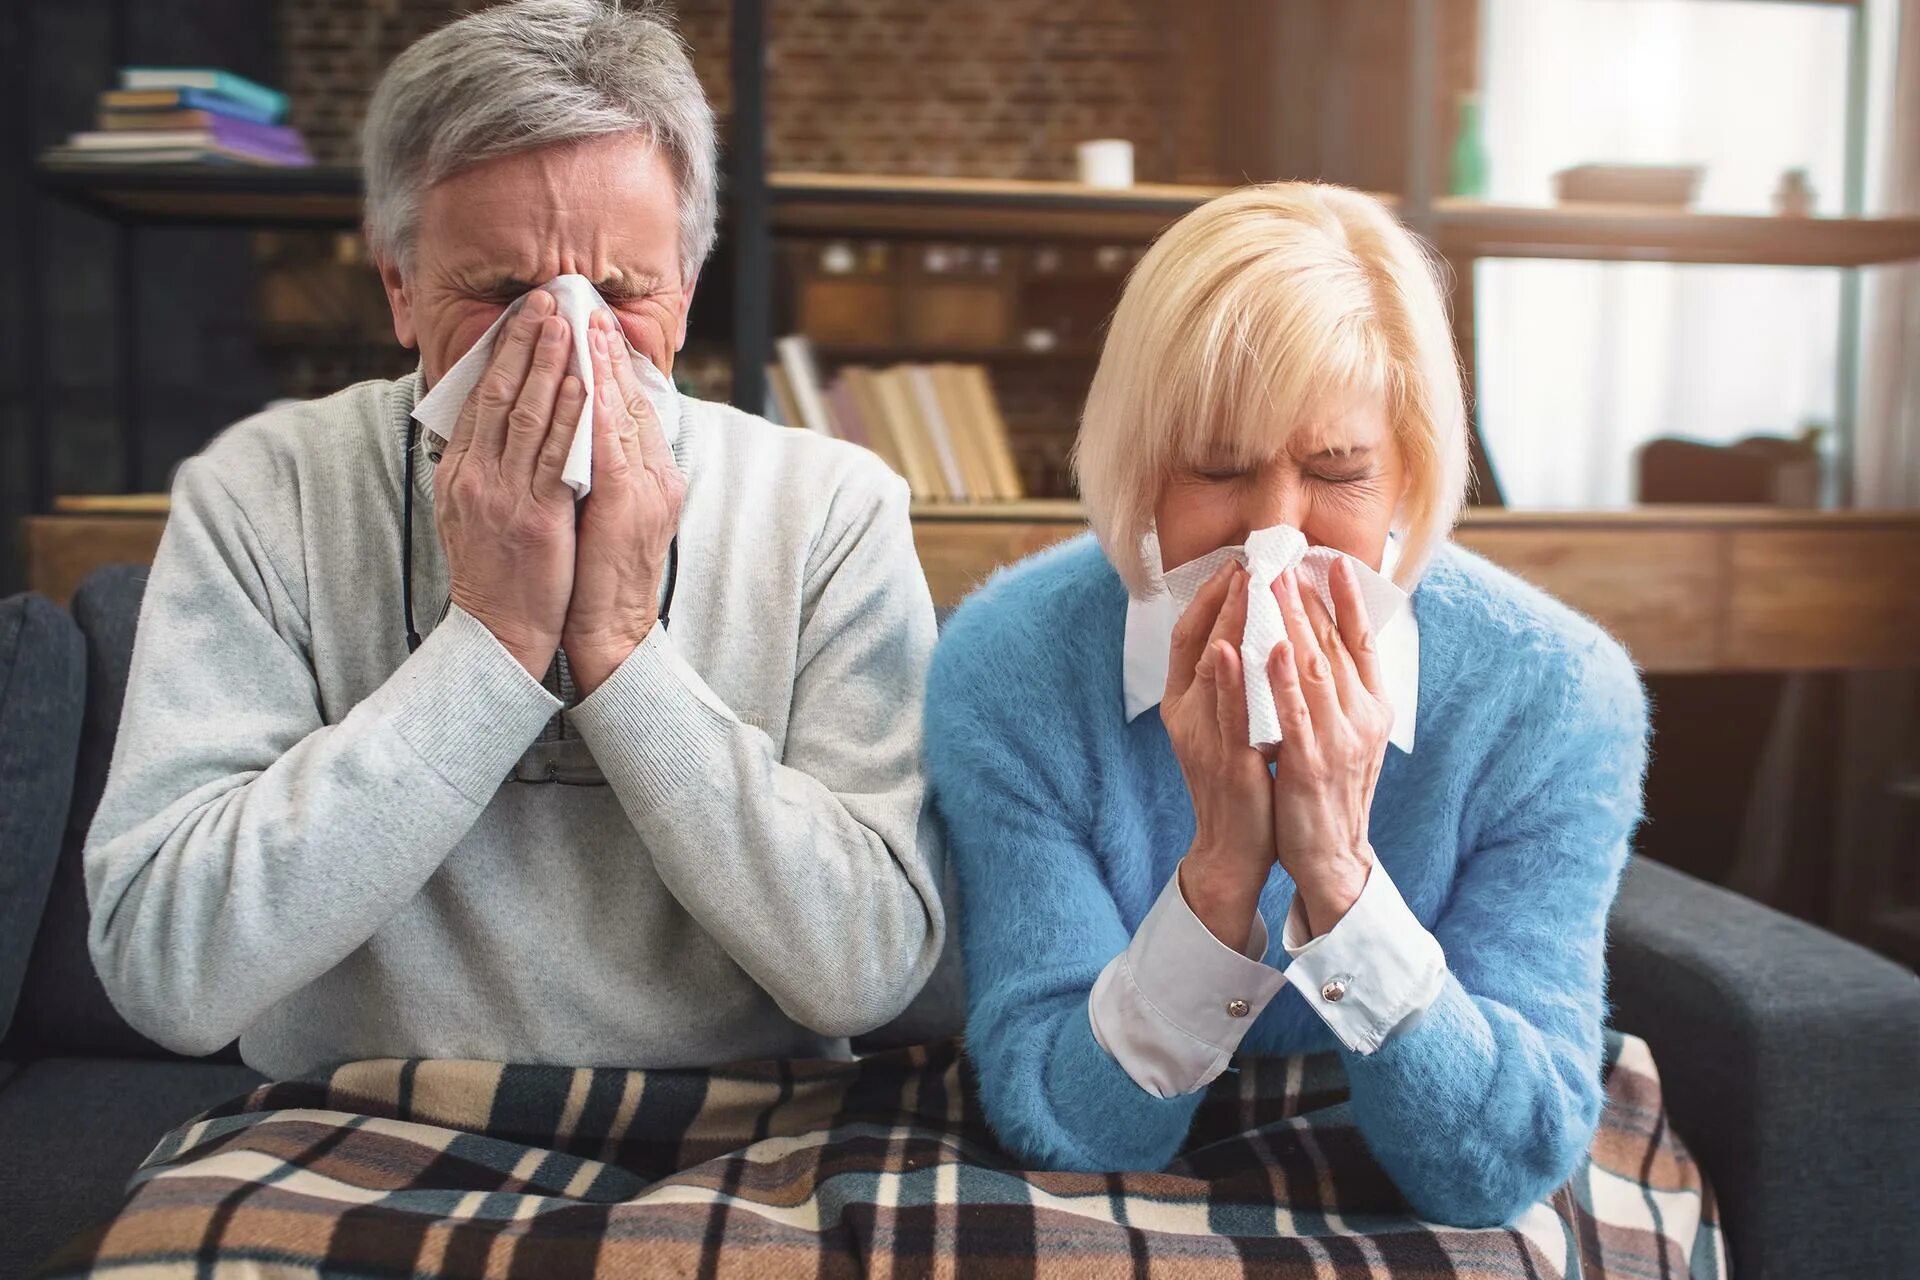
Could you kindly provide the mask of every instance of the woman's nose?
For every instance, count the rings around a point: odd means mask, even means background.
[[[1244,534],[1281,524],[1303,527],[1308,515],[1308,506],[1303,488],[1289,477],[1278,477],[1270,482],[1264,482],[1245,496],[1240,514]]]

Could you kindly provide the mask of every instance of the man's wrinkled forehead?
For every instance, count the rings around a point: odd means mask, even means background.
[[[465,287],[525,291],[561,274],[583,274],[605,293],[631,294],[678,281],[678,214],[671,173],[659,152],[643,139],[616,138],[507,156],[457,172],[428,190],[422,209],[422,243],[442,274],[458,279]]]

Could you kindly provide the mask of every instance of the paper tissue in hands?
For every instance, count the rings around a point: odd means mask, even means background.
[[[579,498],[585,498],[591,490],[594,391],[595,381],[589,345],[589,322],[595,311],[612,311],[590,281],[578,274],[559,275],[539,287],[554,296],[558,314],[572,329],[571,371],[581,379],[587,398],[561,476]],[[524,306],[531,292],[514,301],[472,347],[417,404],[412,415],[444,447],[467,400],[488,366],[498,333]],[[671,382],[644,356],[629,349],[630,358],[670,449],[677,438],[680,422],[680,400]]]
[[[1289,567],[1296,567],[1303,590],[1314,593],[1332,616],[1338,617],[1331,586],[1331,569],[1338,560],[1347,559],[1355,570],[1374,634],[1388,699],[1395,711],[1391,740],[1403,750],[1411,750],[1417,681],[1417,636],[1406,591],[1359,560],[1329,547],[1310,547],[1301,531],[1285,524],[1252,532],[1243,545],[1224,547],[1165,572],[1162,581],[1182,614],[1203,585],[1229,559],[1248,569],[1248,615],[1241,648],[1251,745],[1264,748],[1282,741],[1267,665],[1273,648],[1286,634],[1284,620],[1271,586]]]

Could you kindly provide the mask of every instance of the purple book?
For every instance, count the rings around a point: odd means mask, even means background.
[[[310,159],[303,137],[297,129],[283,125],[267,124],[227,117],[215,117],[207,131],[213,143],[234,149],[273,154],[291,159]]]
[[[164,129],[105,130],[77,133],[70,139],[70,147],[83,152],[128,152],[190,148],[210,148],[283,162],[310,163],[310,155],[297,129],[234,119],[214,118],[204,127],[178,130]]]

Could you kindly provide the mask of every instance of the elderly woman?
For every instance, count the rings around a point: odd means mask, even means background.
[[[465,16],[404,51],[380,80],[366,123],[367,228],[402,344],[419,352],[419,371],[267,413],[234,427],[182,469],[145,601],[116,759],[87,852],[94,958],[112,998],[133,1025],[174,1050],[207,1054],[234,1040],[258,1071],[292,1077],[356,1058],[411,1057],[654,1067],[846,1053],[846,1038],[891,1020],[932,971],[944,938],[933,844],[921,839],[920,688],[933,640],[933,612],[910,534],[906,486],[866,451],[673,393],[667,384],[716,219],[713,117],[678,37],[650,9],[589,0],[521,0]]]
[[[1125,287],[1084,414],[1076,465],[1094,532],[1000,574],[960,609],[937,652],[929,685],[927,761],[958,879],[969,996],[968,1041],[988,1118],[1011,1151],[1050,1168],[1113,1171],[1163,1168],[1180,1150],[1204,1088],[1234,1056],[1340,1051],[1365,1142],[1420,1216],[1458,1226],[1504,1223],[1562,1183],[1588,1148],[1600,1108],[1605,919],[1639,810],[1647,727],[1640,682],[1622,649],[1590,622],[1448,541],[1467,473],[1462,395],[1437,282],[1416,244],[1375,200],[1335,187],[1284,184],[1244,189],[1195,210],[1159,239]],[[1269,619],[1270,654],[1248,644],[1251,619]]]

